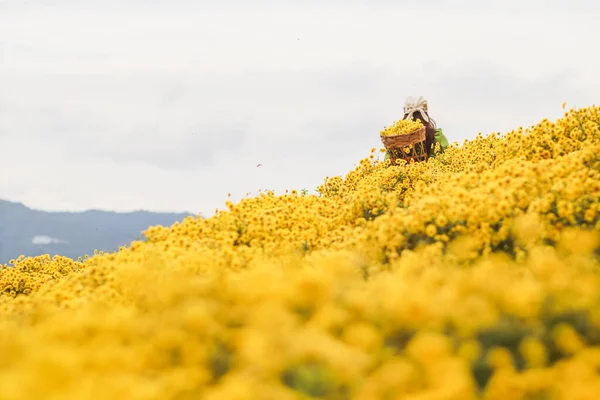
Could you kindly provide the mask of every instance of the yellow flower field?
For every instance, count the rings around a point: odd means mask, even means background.
[[[60,256],[20,257],[0,271],[0,400],[62,399],[335,399],[486,400],[598,399],[600,383],[600,106],[567,110],[562,118],[503,134],[481,135],[422,163],[394,166],[375,160],[375,150],[344,177],[326,177],[317,195],[264,193],[235,204],[207,219],[189,218],[170,227],[152,226],[144,233],[148,240],[132,243],[116,252],[74,261]]]

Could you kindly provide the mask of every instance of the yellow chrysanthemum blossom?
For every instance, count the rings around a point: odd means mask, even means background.
[[[402,135],[409,134],[417,130],[423,126],[422,122],[418,119],[405,119],[394,122],[390,127],[385,127],[380,133],[381,136],[389,136]]]

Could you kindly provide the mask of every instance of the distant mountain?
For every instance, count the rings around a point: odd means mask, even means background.
[[[143,239],[142,231],[153,225],[171,226],[175,222],[194,215],[189,213],[159,213],[144,211],[124,213],[95,210],[80,212],[49,212],[31,209],[22,204],[0,199],[0,264],[6,264],[12,258],[16,258],[20,255],[33,256],[44,254],[57,254],[73,258],[93,253],[94,249],[106,251],[116,251],[121,246],[130,244],[134,240]]]

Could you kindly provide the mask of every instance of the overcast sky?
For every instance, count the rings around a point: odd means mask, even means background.
[[[345,174],[374,147],[380,148],[379,130],[400,118],[405,97],[423,94],[429,101],[431,114],[451,142],[534,124],[544,117],[557,118],[562,114],[561,102],[580,107],[598,103],[600,90],[600,54],[598,50],[600,1],[509,0],[493,1],[312,0],[308,1],[226,0],[200,1],[184,0],[0,0],[0,197],[45,210],[83,210],[93,208],[119,210],[189,211],[209,216],[232,194],[234,200],[260,189],[315,189],[325,177]]]

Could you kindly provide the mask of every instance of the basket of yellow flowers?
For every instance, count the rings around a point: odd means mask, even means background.
[[[385,127],[380,133],[381,140],[389,155],[392,165],[396,164],[396,159],[403,159],[409,162],[413,160],[416,162],[427,160],[428,156],[425,145],[426,137],[426,128],[420,120],[410,119],[404,119],[394,123],[389,127]]]

